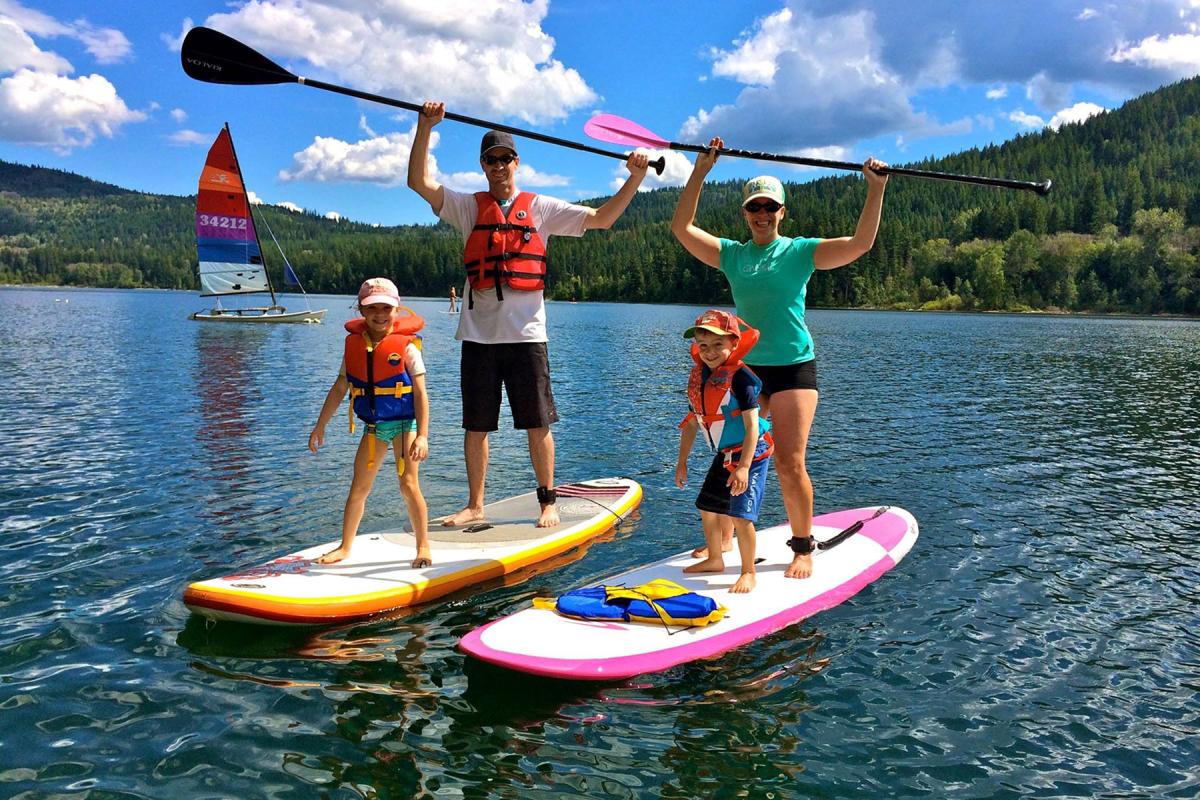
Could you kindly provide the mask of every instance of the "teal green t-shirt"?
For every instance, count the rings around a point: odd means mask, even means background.
[[[750,365],[783,366],[812,360],[815,356],[812,338],[805,322],[805,301],[808,282],[814,272],[813,252],[820,239],[780,237],[765,246],[720,239],[720,269],[728,279],[738,315],[747,323],[761,332],[761,339],[744,360]]]

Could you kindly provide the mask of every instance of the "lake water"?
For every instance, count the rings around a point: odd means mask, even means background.
[[[701,540],[692,495],[671,483],[689,358],[681,335],[697,308],[553,303],[549,309],[552,361],[562,422],[556,426],[559,481],[628,474],[646,488],[641,513],[578,560],[524,581],[342,628],[302,633],[192,619],[179,598],[186,584],[337,537],[354,442],[337,416],[319,456],[306,451],[307,435],[336,370],[350,298],[314,297],[330,310],[326,325],[252,328],[189,322],[204,302],[185,293],[5,288],[0,305],[0,797],[714,797],[1194,797],[1200,794],[1200,428],[1200,324],[1191,321],[813,311],[823,394],[809,452],[819,511],[881,503],[904,506],[920,520],[921,538],[904,563],[843,605],[720,658],[609,686],[526,679],[467,661],[455,645],[470,629],[527,606],[534,594],[557,593],[692,546]],[[425,343],[434,424],[422,483],[433,514],[457,509],[464,498],[453,317],[433,300],[412,303],[429,321]],[[493,439],[489,499],[534,488],[523,437],[505,426]],[[362,529],[379,528],[405,518],[398,491],[382,472]],[[783,521],[777,485],[771,480],[762,526]]]

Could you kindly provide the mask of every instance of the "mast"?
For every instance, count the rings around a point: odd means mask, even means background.
[[[263,272],[271,297],[271,307],[279,306],[276,296],[266,263],[265,256],[257,231],[257,227],[254,223],[252,205],[249,201],[245,178],[240,166],[240,161],[236,154],[236,149],[228,123],[226,121],[224,128],[229,135],[229,141],[234,160],[242,186],[242,191],[253,230],[256,243],[263,261]]]

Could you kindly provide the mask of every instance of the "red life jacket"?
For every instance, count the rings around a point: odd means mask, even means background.
[[[420,336],[415,334],[424,326],[424,320],[409,309],[404,308],[408,315],[394,320],[390,331],[379,343],[373,343],[369,335],[365,319],[360,317],[344,323],[348,334],[345,340],[344,357],[347,379],[350,384],[350,429],[353,434],[355,416],[370,424],[386,420],[415,419],[415,410],[412,395],[412,381],[405,368],[404,353],[410,342],[420,347]]]
[[[742,358],[753,348],[760,338],[760,332],[737,317],[738,324],[744,327],[738,341],[725,363],[710,371],[707,381],[703,377],[703,362],[699,356],[698,346],[693,342],[691,354],[695,364],[689,376],[687,393],[690,409],[680,425],[681,429],[691,419],[698,420],[712,449],[716,450],[721,436],[712,434],[712,426],[742,414],[742,409],[723,409],[720,405],[730,391],[733,377],[739,370],[746,368]],[[740,457],[742,446],[740,442],[722,449],[725,466],[731,470],[735,469]],[[768,447],[753,460],[758,461],[770,456],[774,450],[773,439],[768,431],[761,431],[765,424],[760,421],[760,438],[764,439]]]
[[[545,244],[533,223],[531,206],[536,194],[523,192],[518,194],[509,209],[507,217],[494,197],[489,192],[479,192],[474,195],[478,207],[477,222],[467,240],[464,251],[464,261],[471,289],[496,289],[497,299],[503,300],[503,286],[522,291],[540,291],[544,289],[547,265]]]

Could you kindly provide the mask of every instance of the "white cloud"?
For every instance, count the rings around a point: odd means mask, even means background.
[[[146,113],[129,109],[106,77],[96,74],[72,78],[75,68],[68,60],[39,46],[34,38],[63,37],[77,39],[98,62],[110,63],[124,59],[132,51],[129,42],[121,32],[110,28],[97,28],[82,19],[64,23],[40,11],[29,9],[12,0],[0,0],[0,140],[36,146],[47,146],[65,154],[75,148],[89,146],[97,136],[112,137],[122,125],[146,119]]]
[[[678,151],[638,148],[637,152],[646,153],[652,161],[662,156],[665,160],[663,174],[658,176],[653,168],[649,168],[638,190],[647,191],[658,188],[683,185],[692,172],[693,162],[683,153]],[[614,192],[624,185],[629,176],[629,172],[623,164],[615,167],[608,188]]]
[[[734,49],[728,51],[713,49],[710,54],[714,61],[712,72],[714,76],[730,77],[744,84],[771,85],[777,69],[777,62],[780,54],[795,47],[794,32],[791,25],[792,13],[787,7],[760,20],[751,31],[745,32],[734,41]]]
[[[737,78],[748,84],[733,103],[698,110],[680,129],[685,140],[704,142],[717,133],[738,147],[794,151],[807,147],[826,147],[886,133],[930,127],[930,121],[915,113],[908,101],[906,88],[884,62],[872,12],[864,10],[818,18],[793,6],[767,18],[737,41],[732,51],[718,51],[713,72]],[[937,70],[926,64],[930,75],[945,71],[943,60]]]
[[[1135,45],[1124,44],[1116,49],[1110,57],[1111,61],[1118,63],[1127,63],[1164,69],[1180,77],[1186,77],[1200,72],[1200,35],[1190,34],[1172,34],[1165,37],[1154,35],[1143,39]]]
[[[994,100],[1001,99],[1007,96],[1008,92],[1007,86],[1000,86],[987,90],[986,95],[987,99]]]
[[[1062,125],[1081,122],[1107,110],[1100,106],[1089,102],[1080,102],[1059,111],[1053,116],[1047,125],[1057,131]]]
[[[177,123],[182,123],[187,120],[188,116],[186,111],[180,108],[174,108],[169,113],[173,121]]]
[[[187,34],[195,25],[191,17],[185,17],[182,23],[180,32],[176,37],[169,34],[160,34],[160,38],[172,52],[179,52],[182,48],[182,43]]]
[[[377,183],[386,186],[396,186],[406,181],[408,160],[415,126],[406,133],[392,133],[358,141],[353,143],[330,137],[315,137],[313,143],[303,150],[294,154],[292,168],[280,171],[279,178],[284,181],[347,182]],[[430,153],[427,164],[432,174],[436,174],[437,166],[436,158]],[[436,131],[431,134],[431,150],[436,143],[438,135]]]
[[[384,4],[368,0],[257,0],[229,13],[211,15],[205,23],[241,40],[279,62],[308,62],[320,74],[362,90],[409,99],[441,99],[453,110],[474,114],[514,115],[530,122],[556,120],[599,99],[580,74],[553,57],[556,41],[541,28],[549,7],[549,0],[515,3],[504,0],[397,0]]]
[[[90,145],[96,136],[112,137],[120,125],[145,119],[145,114],[128,108],[107,79],[95,74],[72,79],[22,68],[9,78],[0,79],[0,139],[25,144],[49,146],[61,152]]]
[[[261,205],[263,202],[261,198],[252,190],[247,190],[247,196],[248,202],[252,205]]]
[[[214,138],[211,133],[203,133],[188,129],[183,129],[167,135],[167,140],[172,144],[178,146],[203,145],[211,144]]]
[[[1046,125],[1045,120],[1041,117],[1036,115],[1028,114],[1021,109],[1018,109],[1008,114],[1009,120],[1024,128],[1031,129],[1040,129]]]
[[[570,177],[548,173],[542,173],[522,162],[518,167],[515,178],[518,187],[553,187],[569,185],[571,181]]]
[[[1082,21],[1097,17],[1099,14],[1096,10],[1086,6],[1076,17],[1077,20]]]
[[[295,213],[304,213],[304,208],[290,201],[283,201],[276,204],[275,205],[286,209]]]
[[[324,218],[335,221],[341,221],[344,217],[340,212],[334,211],[330,211],[323,214]]]
[[[8,22],[29,35],[43,38],[60,36],[77,40],[83,44],[88,52],[100,63],[105,64],[118,62],[125,59],[132,51],[131,44],[122,32],[112,28],[96,28],[84,19],[79,19],[69,23],[62,22],[40,11],[28,8],[12,0],[0,0],[0,22]]]
[[[41,50],[27,33],[13,20],[0,16],[0,72],[13,72],[22,68],[29,68],[39,72],[62,74],[74,72],[69,62],[54,53]]]

